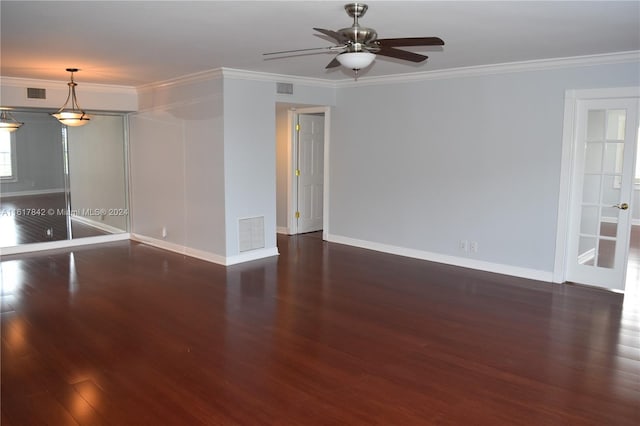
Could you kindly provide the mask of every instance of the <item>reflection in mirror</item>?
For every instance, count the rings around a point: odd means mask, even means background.
[[[126,232],[128,214],[126,193],[125,154],[123,141],[124,125],[122,117],[93,115],[89,126],[66,128],[68,166],[69,194],[72,219],[106,233]]]
[[[128,212],[126,182],[126,170],[124,117],[120,115],[96,115],[89,125],[81,128],[66,128],[46,112],[16,112],[12,114],[25,125],[11,135],[10,149],[2,151],[2,162],[11,164],[11,176],[3,176],[0,182],[0,247],[9,247],[32,243],[54,241],[126,232],[128,228]],[[6,167],[2,167],[3,175],[7,174]]]

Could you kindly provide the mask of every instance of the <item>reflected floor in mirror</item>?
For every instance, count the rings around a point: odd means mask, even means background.
[[[79,424],[84,425],[422,425],[638,425],[640,420],[640,322],[637,306],[626,305],[624,295],[581,286],[552,284],[453,267],[326,242],[314,235],[278,236],[279,256],[230,267],[224,267],[133,242],[122,242],[6,257],[2,261],[1,425]]]
[[[63,192],[50,194],[9,197],[0,197],[0,247],[9,247],[24,244],[52,241],[59,241],[69,239],[66,211],[65,196]],[[97,228],[72,220],[71,225],[71,235],[76,238],[104,235],[109,233]]]

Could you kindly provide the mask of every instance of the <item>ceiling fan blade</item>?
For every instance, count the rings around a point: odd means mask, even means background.
[[[394,48],[392,47],[382,46],[376,54],[379,55],[386,56],[418,63],[423,61],[427,59],[427,56],[403,50]]]
[[[272,55],[282,54],[300,52],[306,51],[323,50],[330,50],[335,48],[331,46],[329,47],[309,48],[303,49],[299,49],[282,51],[263,53],[263,56]]]
[[[339,43],[345,43],[346,41],[343,36],[338,33],[334,31],[320,28],[312,28],[316,31],[317,31],[334,39]]]
[[[327,69],[334,68],[339,66],[341,65],[337,58],[335,58],[324,68]]]
[[[444,45],[444,41],[437,37],[410,37],[408,38],[398,38],[378,39],[376,42],[379,46],[384,47],[417,46],[435,46]]]

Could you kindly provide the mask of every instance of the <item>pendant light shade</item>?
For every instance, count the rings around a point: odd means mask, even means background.
[[[68,83],[69,89],[67,98],[64,104],[57,112],[52,114],[57,119],[63,124],[69,126],[82,126],[88,123],[91,117],[80,108],[78,104],[75,89],[77,85],[73,79],[73,73],[79,70],[75,68],[68,68],[65,70],[71,73],[70,83]]]
[[[365,68],[370,65],[373,61],[377,55],[369,52],[359,51],[357,52],[346,52],[339,54],[336,58],[343,66],[350,69],[357,70]]]
[[[1,108],[0,117],[0,131],[13,132],[20,128],[24,123],[17,121],[12,115],[7,108]]]

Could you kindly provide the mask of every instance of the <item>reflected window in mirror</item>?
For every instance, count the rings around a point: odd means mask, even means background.
[[[6,131],[0,130],[0,179],[6,182],[15,182],[16,178],[16,159],[15,140],[14,133]]]

